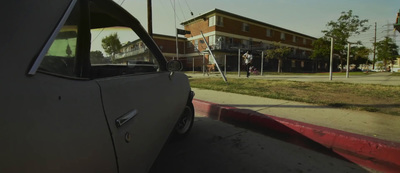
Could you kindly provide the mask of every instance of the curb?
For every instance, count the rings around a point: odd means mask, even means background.
[[[392,142],[366,136],[356,134],[334,129],[319,126],[292,120],[259,113],[252,110],[242,109],[217,104],[196,99],[193,99],[193,103],[196,111],[197,112],[210,118],[229,123],[232,123],[262,130],[273,131],[285,136],[289,136],[296,139],[299,138],[306,138],[318,143],[347,159],[355,163],[377,170],[385,172],[398,172],[400,169],[400,143]],[[290,142],[297,145],[304,145],[304,142],[297,140],[291,140]]]

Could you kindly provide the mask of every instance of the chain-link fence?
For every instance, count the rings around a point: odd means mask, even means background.
[[[225,53],[223,52],[214,52],[215,60],[208,54],[185,58],[180,59],[184,65],[184,71],[191,71],[194,73],[202,73],[206,74],[215,72],[219,71],[218,70],[215,65],[216,61],[219,66],[221,71],[225,74],[227,73],[232,74],[246,74],[246,67],[245,62],[242,56],[249,50],[239,50],[236,52]],[[280,71],[283,72],[323,72],[328,70],[328,63],[321,61],[321,62],[312,60],[308,58],[295,58],[289,57],[282,60]],[[266,72],[278,72],[279,59],[269,59],[265,58],[264,52],[256,50],[254,51],[250,51],[253,58],[252,61],[250,71],[252,75],[262,75]]]

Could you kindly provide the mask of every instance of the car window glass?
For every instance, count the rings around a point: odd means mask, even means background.
[[[118,26],[113,26],[111,27],[99,28],[91,29],[92,38],[91,43],[90,59],[92,70],[92,78],[96,78],[116,76],[130,74],[137,74],[150,73],[159,71],[159,64],[145,44],[135,33],[131,28]]]
[[[39,68],[40,72],[41,71],[52,73],[67,76],[77,76],[75,71],[76,61],[77,36],[78,32],[78,27],[77,25],[78,21],[78,17],[76,11],[77,10],[73,10],[64,25],[59,32],[46,54]]]

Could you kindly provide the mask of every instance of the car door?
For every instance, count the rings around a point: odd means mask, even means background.
[[[91,76],[100,86],[104,109],[110,128],[114,142],[120,172],[147,172],[168,138],[186,104],[190,89],[187,77],[182,73],[176,73],[172,76],[170,72],[165,71],[166,67],[165,60],[159,51],[154,53],[157,48],[136,19],[126,13],[120,8],[114,7],[112,3],[93,1],[91,8],[92,39],[91,44]],[[119,47],[114,52],[106,49],[112,47]]]
[[[6,24],[14,30],[3,34],[12,36],[13,41],[8,43],[8,49],[2,51],[1,59],[8,63],[1,64],[0,104],[0,143],[1,153],[0,172],[118,172],[113,142],[103,109],[99,86],[96,81],[81,77],[77,69],[80,55],[82,37],[80,33],[84,33],[80,26],[81,2],[66,0],[56,2],[52,1],[35,2],[27,1],[10,2],[4,10],[9,13]],[[16,10],[22,7],[33,7],[38,5],[44,10]],[[36,27],[31,27],[33,22]],[[21,45],[27,48],[21,49]],[[24,16],[23,18],[14,16]],[[29,70],[29,74],[25,73]]]
[[[120,77],[114,77],[97,80],[101,88],[102,95],[105,113],[107,116],[113,136],[116,151],[118,158],[119,168],[121,172],[128,172],[132,170],[140,172],[145,172],[149,169],[166,141],[185,105],[189,92],[181,82],[184,81],[184,76],[180,74],[175,76],[170,81],[168,73],[154,73],[152,74],[131,75]],[[124,123],[124,119],[128,119],[132,119]]]

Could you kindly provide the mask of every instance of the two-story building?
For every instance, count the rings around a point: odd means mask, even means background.
[[[225,57],[227,57],[226,63],[228,70],[237,70],[238,66],[238,50],[247,51],[251,51],[254,57],[253,63],[260,68],[261,62],[261,51],[272,48],[274,43],[279,42],[281,45],[292,48],[292,54],[288,57],[283,67],[284,71],[313,71],[317,66],[309,57],[313,48],[312,45],[316,38],[300,33],[245,17],[218,9],[215,9],[208,12],[183,22],[185,30],[191,31],[191,34],[185,35],[187,39],[187,44],[185,52],[188,59],[194,58],[196,66],[202,64],[202,58],[204,55],[207,63],[215,63],[209,58],[205,43],[204,44],[202,33],[212,49],[218,63],[223,65]],[[263,66],[270,70],[277,68],[277,60],[268,60]]]
[[[209,56],[206,44],[203,38],[208,42],[217,62],[221,67],[226,63],[227,70],[237,70],[240,66],[238,61],[243,53],[250,51],[253,55],[253,64],[258,70],[261,66],[261,52],[273,48],[273,43],[279,43],[283,46],[288,47],[292,49],[292,53],[288,56],[283,64],[283,71],[290,72],[303,71],[314,71],[317,69],[322,70],[327,66],[325,63],[317,64],[309,58],[312,51],[312,43],[317,39],[307,35],[259,21],[235,14],[218,9],[214,9],[201,15],[192,18],[182,23],[184,29],[191,32],[191,34],[187,34],[183,37],[178,37],[178,56],[176,53],[176,37],[164,35],[154,34],[153,38],[158,45],[160,49],[168,60],[179,58],[183,63],[187,70],[194,68],[201,71],[205,64],[214,64],[215,62]],[[142,43],[134,42],[124,45],[119,55],[127,58],[118,57],[121,61],[131,59],[124,55],[136,54],[144,51],[145,47],[141,47]],[[272,59],[273,60],[263,59],[263,66],[266,71],[276,71],[279,61]]]

